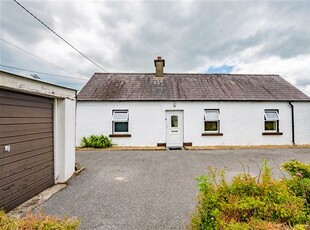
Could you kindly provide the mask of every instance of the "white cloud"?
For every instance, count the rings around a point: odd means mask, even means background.
[[[236,63],[235,67],[233,71],[234,73],[263,74],[279,74],[288,81],[292,84],[296,86],[301,90],[310,95],[309,87],[310,85],[310,80],[309,76],[310,70],[310,55],[300,55],[286,59],[283,59],[277,56],[271,56],[264,59],[248,58],[250,59],[240,57],[240,60],[244,60],[242,62]],[[307,81],[304,80],[307,79]]]
[[[104,68],[112,72],[154,72],[153,59],[160,54],[166,59],[166,72],[204,72],[211,66],[218,66],[227,65],[234,66],[234,73],[274,73],[280,75],[310,95],[309,89],[310,83],[309,69],[310,57],[310,1],[304,1],[163,1],[43,1],[25,1],[21,3],[73,45]],[[1,36],[38,55],[64,68],[78,76],[91,77],[93,73],[102,71],[82,57],[21,9],[18,5],[11,1],[0,1],[0,15]],[[0,61],[14,66],[27,67],[42,71],[65,74],[60,71],[7,46],[0,41],[1,52]]]

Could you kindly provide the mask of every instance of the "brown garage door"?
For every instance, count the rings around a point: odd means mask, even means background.
[[[51,99],[0,89],[0,207],[7,211],[11,210],[20,204],[54,184],[53,134],[53,100]],[[10,152],[4,149],[10,147]]]

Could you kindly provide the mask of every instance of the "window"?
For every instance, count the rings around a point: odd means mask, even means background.
[[[177,128],[178,126],[178,116],[172,115],[171,118],[171,127],[173,128]]]
[[[129,117],[128,110],[114,110],[113,112],[112,119],[113,133],[128,133],[128,125]]]
[[[278,110],[265,110],[264,115],[265,127],[265,131],[270,132],[279,132],[279,117]]]
[[[207,132],[219,132],[220,130],[220,121],[219,110],[205,110],[204,121],[204,131]]]

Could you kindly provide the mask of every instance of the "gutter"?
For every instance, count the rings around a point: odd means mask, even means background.
[[[292,141],[293,145],[297,145],[295,143],[295,130],[294,115],[294,106],[290,100],[289,103],[290,107],[291,105],[291,112],[292,126]]]

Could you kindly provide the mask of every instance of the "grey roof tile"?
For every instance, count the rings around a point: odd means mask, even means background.
[[[149,100],[153,101],[158,100],[173,100],[177,101],[190,100],[204,100],[253,101],[310,101],[310,98],[278,75],[256,75],[234,74],[172,74],[166,73],[163,78],[157,78],[155,74],[115,73],[95,73],[78,95],[78,101],[100,100],[107,101],[134,101]]]

